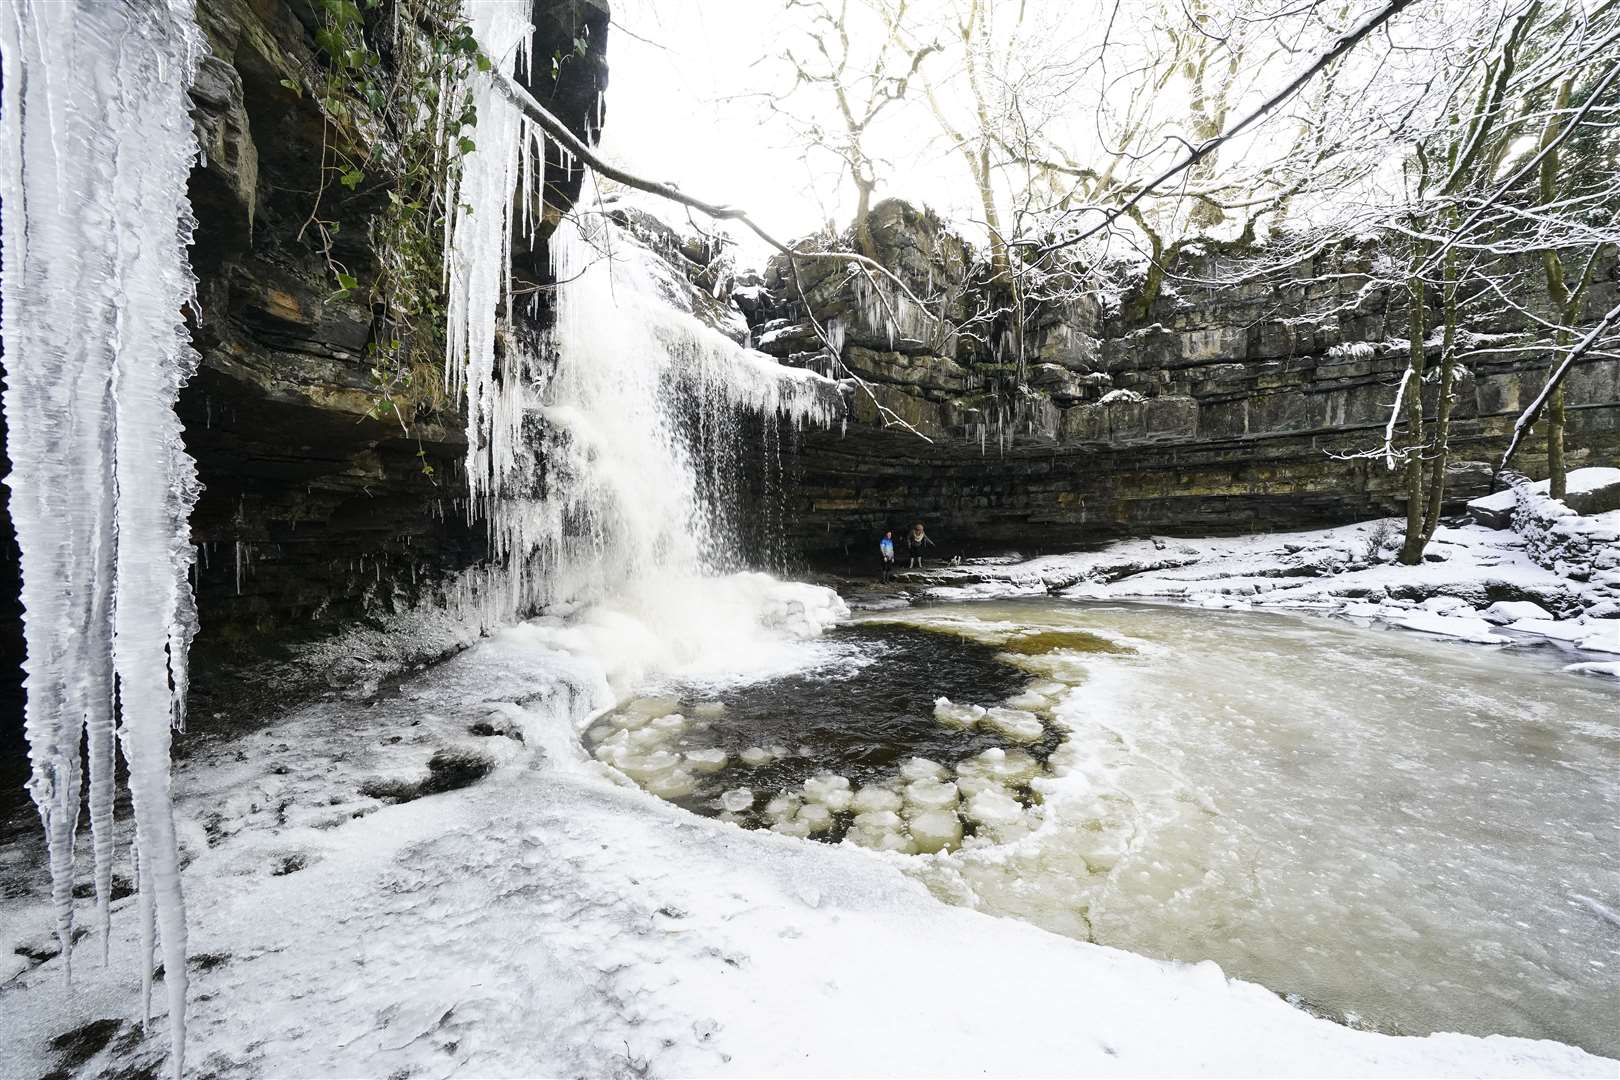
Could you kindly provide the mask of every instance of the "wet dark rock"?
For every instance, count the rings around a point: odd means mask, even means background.
[[[513,720],[501,713],[491,713],[490,715],[469,725],[468,730],[470,734],[481,737],[506,737],[520,743],[524,742],[524,735]]]
[[[203,972],[211,971],[223,966],[229,962],[232,957],[229,953],[203,952],[190,955],[187,961],[188,968]]]
[[[55,932],[45,932],[19,942],[14,947],[14,953],[37,963],[42,963],[60,955],[61,949]],[[71,934],[71,940],[75,946],[92,932],[87,926],[75,925]]]
[[[392,803],[403,803],[425,796],[464,788],[478,781],[494,770],[497,762],[492,755],[470,747],[448,747],[437,750],[428,761],[428,775],[419,781],[396,778],[372,778],[363,782],[358,790],[361,795]]]
[[[492,772],[496,764],[494,757],[484,752],[469,748],[456,747],[440,749],[428,761],[429,777],[422,785],[422,794],[430,794],[453,790],[469,786]]]
[[[73,1070],[84,1064],[106,1047],[124,1024],[123,1020],[113,1018],[97,1019],[52,1039],[50,1046],[59,1055],[58,1059],[62,1070]]]
[[[271,876],[286,876],[297,872],[305,868],[308,864],[308,857],[302,853],[293,853],[281,857],[276,861],[271,871]]]
[[[114,873],[111,878],[109,899],[114,901],[119,900],[134,894],[134,888],[132,883],[128,878],[121,874]],[[89,899],[95,897],[95,885],[93,881],[82,881],[75,884],[72,895],[77,899]]]

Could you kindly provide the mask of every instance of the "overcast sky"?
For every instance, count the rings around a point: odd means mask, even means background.
[[[610,81],[604,151],[617,162],[650,179],[674,181],[694,195],[744,206],[766,228],[785,240],[814,231],[831,215],[842,227],[853,213],[853,198],[826,157],[808,164],[792,133],[768,121],[768,110],[757,100],[739,96],[784,88],[779,69],[761,61],[782,52],[780,5],[773,0],[614,0],[614,27],[609,36]],[[908,152],[907,160],[895,162],[893,172],[911,198],[936,204],[961,188],[960,163],[936,152]],[[934,181],[945,170],[953,184]]]

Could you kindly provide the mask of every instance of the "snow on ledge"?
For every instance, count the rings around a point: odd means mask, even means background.
[[[930,597],[957,600],[1055,594],[1074,599],[1161,599],[1215,609],[1314,611],[1483,645],[1508,646],[1545,640],[1590,652],[1620,654],[1620,570],[1597,570],[1580,576],[1563,563],[1551,570],[1532,559],[1523,536],[1473,525],[1440,528],[1418,567],[1392,562],[1400,525],[1392,519],[1306,532],[1198,539],[1155,538],[1117,542],[1101,550],[1037,558],[1008,565],[985,560],[940,571]],[[1617,513],[1587,516],[1568,513],[1569,528],[1585,535],[1606,535]],[[1601,486],[1618,469],[1588,469],[1581,482],[1588,487]]]

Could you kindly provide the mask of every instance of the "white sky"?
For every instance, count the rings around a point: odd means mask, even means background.
[[[808,164],[791,131],[769,123],[767,111],[758,102],[728,99],[763,89],[780,70],[760,60],[779,55],[784,47],[780,6],[775,0],[614,0],[608,55],[610,69],[603,151],[614,161],[649,179],[672,181],[699,197],[741,205],[771,233],[787,241],[817,229],[830,216],[842,227],[853,214],[853,195],[828,157]],[[903,179],[897,192],[881,188],[877,195],[904,194],[908,199],[939,205],[961,192],[967,176],[960,161],[932,152],[926,160],[894,162],[889,174]],[[747,256],[765,250],[745,245],[744,263],[763,261]],[[632,33],[658,43],[657,47],[636,39]]]
[[[810,38],[785,15],[781,0],[613,0],[604,154],[640,176],[675,183],[696,196],[740,206],[777,237],[791,241],[831,222],[843,228],[854,214],[854,191],[839,160],[819,149],[807,161],[800,134],[761,102],[760,95],[789,90],[792,82],[780,58],[788,44],[806,52]],[[1016,7],[1023,30],[1008,54],[1062,92],[1042,106],[1039,94],[1023,99],[1032,129],[1075,151],[1080,160],[1099,165],[1107,160],[1105,122],[1116,127],[1135,102],[1159,115],[1186,116],[1186,88],[1177,84],[1148,86],[1140,57],[1164,38],[1143,15],[1154,7],[1146,0],[1031,0]],[[867,140],[867,152],[890,155],[879,164],[876,200],[893,195],[934,208],[971,238],[979,237],[982,212],[965,166],[913,89],[908,104],[891,108]],[[1362,60],[1360,77],[1342,68],[1339,83],[1346,94],[1359,77],[1375,86],[1423,85],[1430,62],[1425,51],[1451,34],[1445,16],[1465,14],[1476,3],[1490,8],[1502,0],[1431,0],[1402,22],[1400,33],[1417,47],[1391,61]],[[1233,117],[1282,84],[1321,44],[1281,39],[1258,45],[1245,54]],[[1250,170],[1288,152],[1297,127],[1284,108],[1222,152],[1223,169]],[[1181,143],[1162,139],[1150,156],[1122,164],[1123,173],[1150,175],[1181,153]],[[839,126],[825,97],[813,88],[794,97],[793,112],[816,114],[833,129]],[[949,113],[960,114],[971,99],[951,96],[952,73],[933,60],[929,69]],[[767,249],[739,229],[731,230],[743,244],[739,262],[761,264]],[[858,54],[875,41],[852,22],[850,40]],[[1352,0],[1334,19],[1351,21],[1372,0]],[[918,8],[945,12],[950,4],[921,2]],[[971,110],[952,122],[971,130]]]

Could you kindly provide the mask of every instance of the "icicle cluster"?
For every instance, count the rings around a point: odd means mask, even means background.
[[[71,959],[75,844],[83,785],[81,755],[87,756],[97,918],[105,947],[112,868],[115,740],[127,763],[132,800],[148,1016],[154,939],[161,941],[174,1071],[182,1069],[186,997],[186,932],[169,790],[170,727],[183,723],[187,651],[197,623],[188,578],[194,556],[187,522],[198,488],[173,405],[196,361],[181,314],[195,290],[185,255],[193,223],[185,187],[197,151],[187,96],[202,45],[189,0],[130,4],[90,0],[13,0],[0,6],[0,192],[5,390],[12,516],[21,550],[30,788],[45,827],[64,965]]]
[[[512,348],[496,349],[499,313],[512,310],[511,215],[515,193],[522,187],[523,238],[532,244],[537,224],[529,213],[532,181],[543,181],[545,154],[544,134],[496,93],[491,77],[474,72],[465,88],[476,110],[475,149],[463,158],[458,183],[446,202],[456,210],[446,220],[445,273],[448,297],[446,383],[451,393],[464,393],[468,445],[465,471],[474,508],[498,491],[515,464],[521,441],[522,396],[504,390],[529,382]],[[525,70],[532,34],[529,3],[518,0],[464,0],[463,12],[479,44],[498,71]]]
[[[511,243],[535,243],[546,149],[543,133],[491,90],[489,75],[473,74],[468,89],[478,110],[476,149],[464,159],[446,251],[449,318],[447,380],[466,400],[470,507],[485,523],[500,570],[488,575],[482,615],[493,605],[508,619],[555,600],[597,598],[664,575],[690,576],[738,566],[738,483],[745,447],[739,420],[744,413],[761,417],[768,446],[779,455],[778,421],[828,423],[843,411],[840,391],[828,379],[782,367],[704,325],[690,310],[688,285],[652,250],[593,210],[561,223],[549,240],[556,286],[556,325],[543,337],[524,326],[525,303],[511,289]],[[527,5],[506,0],[464,0],[463,11],[496,70],[522,69],[530,37]],[[764,473],[780,476],[779,460]]]

